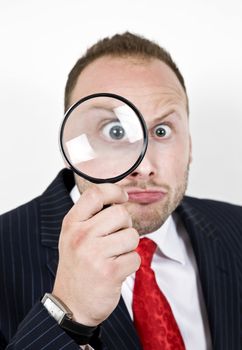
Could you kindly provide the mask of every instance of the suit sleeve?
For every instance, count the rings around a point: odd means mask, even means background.
[[[49,315],[47,311],[40,302],[37,302],[30,311],[24,319],[20,324],[16,333],[14,337],[10,341],[6,348],[1,346],[1,349],[12,350],[21,350],[25,349],[32,350],[60,350],[64,349],[73,350],[80,350],[80,346],[73,341],[61,328],[55,320]]]

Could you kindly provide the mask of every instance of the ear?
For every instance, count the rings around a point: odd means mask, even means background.
[[[189,163],[190,165],[193,159],[192,154],[192,141],[190,133],[189,135]]]

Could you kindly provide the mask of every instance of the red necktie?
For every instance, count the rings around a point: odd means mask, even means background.
[[[154,272],[150,267],[152,258],[156,248],[156,243],[146,237],[141,239],[137,251],[141,257],[141,264],[140,268],[136,273],[133,294],[133,303],[134,323],[142,344],[143,346],[143,350],[185,350],[185,346],[183,340],[176,322],[169,304],[166,298],[159,288],[156,282]]]

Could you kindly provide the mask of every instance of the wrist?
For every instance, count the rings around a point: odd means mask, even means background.
[[[89,326],[76,322],[73,318],[73,314],[71,310],[57,297],[50,293],[46,293],[41,301],[43,305],[47,310],[50,315],[56,320],[59,325],[74,341],[80,345],[84,345],[89,343],[89,340],[93,337],[95,333],[97,333],[98,326]]]
[[[50,294],[64,306],[71,314],[71,319],[76,322],[86,326],[94,327],[99,325],[102,321],[102,320],[93,319],[90,314],[87,313],[91,310],[84,310],[81,312],[78,311],[78,306],[75,304],[71,298],[66,297],[66,292],[63,297],[59,290],[54,289]],[[80,302],[79,304],[78,303],[80,309]]]

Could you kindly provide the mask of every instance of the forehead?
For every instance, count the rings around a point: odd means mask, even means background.
[[[115,93],[127,98],[132,102],[144,113],[150,113],[151,109],[160,108],[160,106],[170,106],[174,104],[187,107],[187,100],[184,90],[175,74],[170,67],[160,60],[156,59],[146,59],[130,57],[120,58],[105,56],[96,60],[87,66],[81,73],[73,90],[71,97],[71,105],[83,97],[95,93],[104,92]]]

